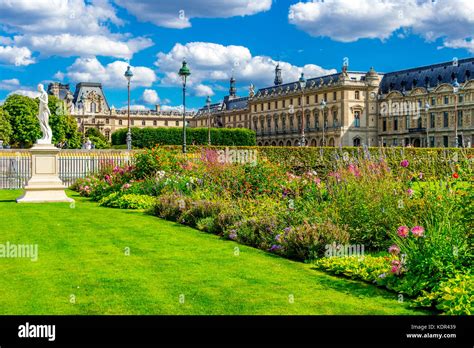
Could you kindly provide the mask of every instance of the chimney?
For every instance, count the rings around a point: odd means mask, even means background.
[[[158,114],[161,110],[161,108],[160,104],[155,104],[155,110]]]

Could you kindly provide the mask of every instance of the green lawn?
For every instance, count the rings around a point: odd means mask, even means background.
[[[76,200],[75,207],[68,204],[18,204],[13,200],[20,195],[21,191],[0,191],[0,243],[38,244],[39,256],[37,263],[27,259],[0,258],[0,314],[319,314],[425,314],[429,312],[412,310],[407,302],[399,303],[397,295],[371,285],[331,276],[313,269],[311,265],[291,261],[205,233],[138,212],[103,208],[70,192]],[[130,249],[130,256],[125,255],[126,247]],[[236,247],[241,250],[236,256]],[[76,303],[71,303],[72,294]]]

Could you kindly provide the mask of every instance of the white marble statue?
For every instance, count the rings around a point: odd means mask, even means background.
[[[38,84],[38,91],[40,92],[39,101],[40,101],[39,108],[38,118],[40,123],[40,127],[43,137],[37,140],[37,144],[52,144],[52,131],[49,125],[49,120],[51,113],[48,106],[48,97],[47,93],[44,89],[43,84]]]

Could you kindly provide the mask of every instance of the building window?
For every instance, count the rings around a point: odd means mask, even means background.
[[[430,128],[435,128],[435,113],[430,113]]]
[[[444,98],[444,103],[445,105],[449,104],[449,98],[450,97],[446,96]]]
[[[274,108],[277,109],[278,109],[278,101],[275,101],[274,104]]]
[[[285,108],[286,106],[286,100],[282,100],[282,107]]]
[[[337,92],[333,92],[333,100],[336,101],[337,99]]]
[[[444,112],[443,115],[443,127],[447,128],[448,126],[449,128],[449,116],[448,112]]]
[[[267,110],[270,110],[271,108],[271,104],[269,101],[267,104]]]
[[[436,104],[436,99],[437,98],[433,97],[431,99],[431,106],[435,106]]]
[[[393,128],[394,131],[397,131],[398,129],[398,117],[394,117]]]
[[[434,147],[435,145],[435,138],[432,136],[430,136],[429,139],[429,143],[430,143],[429,145],[430,147]]]
[[[406,117],[406,123],[405,127],[407,131],[410,127],[410,117],[408,114]]]
[[[298,97],[298,106],[301,106],[301,101],[302,103],[301,97]]]
[[[463,95],[459,95],[458,100],[459,103],[463,103],[464,96]]]
[[[90,106],[90,112],[92,113],[96,113],[96,103],[94,102],[92,102]]]
[[[168,126],[168,120],[165,120],[164,122],[165,126]]]
[[[445,147],[449,147],[449,140],[448,136],[443,136],[443,146]]]
[[[360,99],[360,92],[359,91],[355,91],[355,99],[358,100]]]
[[[259,105],[261,106],[260,111],[263,111],[264,107],[264,104],[263,103]]]
[[[315,103],[318,103],[318,99],[319,99],[317,94],[316,96],[315,94]]]
[[[175,125],[178,126],[179,126],[179,121],[176,121]]]
[[[290,108],[293,104],[293,98],[291,98],[290,101]]]
[[[254,108],[254,112],[257,112],[257,106],[255,103]]]
[[[393,139],[393,146],[398,146],[398,139],[394,138],[396,139]]]
[[[383,121],[383,125],[382,129],[383,127],[382,131],[385,132],[386,132],[387,128],[387,122],[385,118]]]
[[[355,127],[358,128],[360,127],[360,111],[355,111],[354,113],[355,123]]]
[[[324,93],[324,101],[328,102],[327,101],[327,93]]]
[[[145,126],[146,125],[146,121],[144,120],[142,120],[142,126]]]
[[[122,120],[119,120],[119,125],[122,125]]]
[[[131,125],[134,125],[134,120],[131,120]]]
[[[108,139],[110,139],[110,130],[105,130],[105,137]]]
[[[153,126],[157,126],[157,122],[155,119],[153,122]]]
[[[109,118],[106,118],[106,124],[109,124],[110,122]]]
[[[457,123],[458,127],[462,127],[463,125],[463,114],[462,110],[458,110]]]
[[[92,118],[92,123],[95,124],[95,118]]]

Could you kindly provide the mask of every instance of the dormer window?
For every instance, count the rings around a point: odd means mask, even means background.
[[[90,112],[92,113],[96,113],[96,103],[94,102],[92,102],[90,106]]]

